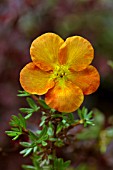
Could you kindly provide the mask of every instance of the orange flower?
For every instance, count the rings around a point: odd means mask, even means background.
[[[24,90],[32,94],[36,94],[41,95],[45,94],[45,101],[50,107],[55,109],[61,112],[72,112],[78,109],[82,103],[85,95],[91,94],[96,91],[99,85],[100,81],[99,74],[95,67],[89,64],[92,62],[94,55],[94,51],[89,41],[79,36],[68,37],[64,43],[64,40],[57,35],[53,33],[46,33],[35,39],[31,45],[30,51],[32,62],[28,64],[21,70],[20,77],[20,82]]]

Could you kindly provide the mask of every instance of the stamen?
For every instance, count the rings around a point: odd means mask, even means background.
[[[67,68],[64,66],[57,66],[54,71],[54,76],[56,76],[56,78],[62,78],[66,76],[69,71],[68,68]]]

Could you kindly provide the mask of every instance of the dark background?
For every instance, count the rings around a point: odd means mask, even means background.
[[[18,153],[18,143],[12,142],[10,138],[6,136],[5,131],[10,129],[9,122],[12,114],[16,114],[17,116],[19,107],[22,107],[26,105],[25,99],[20,99],[17,95],[18,90],[22,88],[19,83],[19,73],[22,68],[26,64],[30,61],[30,57],[29,50],[31,43],[35,38],[44,33],[49,32],[53,32],[59,35],[64,39],[70,36],[77,35],[82,36],[90,41],[93,46],[95,50],[95,56],[93,64],[98,70],[100,74],[101,78],[101,84],[97,92],[89,96],[85,97],[84,105],[90,109],[97,108],[102,111],[106,118],[106,119],[113,114],[113,72],[107,63],[108,61],[113,59],[113,0],[0,0],[0,169],[9,170],[20,170],[21,164],[24,163],[28,163],[30,159],[22,158]],[[112,170],[113,166],[109,166],[106,170],[108,169]],[[35,122],[38,122],[39,118],[37,114],[37,118]],[[113,165],[113,159],[112,162]]]

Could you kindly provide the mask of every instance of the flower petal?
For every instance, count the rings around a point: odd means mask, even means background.
[[[72,82],[67,81],[62,83],[61,82],[57,82],[55,86],[46,93],[46,96],[45,101],[50,107],[55,109],[59,111],[60,112],[72,112],[78,109],[81,104],[82,104],[84,97],[81,89],[72,83]]]
[[[59,49],[63,43],[65,41],[62,38],[57,35],[53,33],[46,33],[42,35],[34,40],[31,45],[30,51],[31,57],[36,66],[37,66],[41,69],[46,71],[53,70],[54,64],[58,63],[58,53]]]
[[[59,60],[60,64],[64,64],[68,65],[71,69],[76,71],[80,71],[84,69],[92,62],[94,55],[94,51],[92,46],[89,41],[79,36],[74,36],[72,37],[66,39],[66,40],[61,47],[59,53]]]
[[[98,72],[95,67],[94,67],[91,65],[89,66],[85,69],[79,72],[74,72],[74,71],[69,74],[71,75],[68,75],[68,79],[74,83],[75,84],[82,89],[83,93],[86,95],[90,94],[96,91],[99,86],[100,82],[100,77]]]
[[[36,66],[32,63],[27,64],[21,71],[20,74],[20,82],[24,90],[32,94],[36,94],[40,95],[45,94],[48,90],[49,89],[53,87],[54,86],[54,82],[50,77],[51,75],[52,74],[41,70]]]

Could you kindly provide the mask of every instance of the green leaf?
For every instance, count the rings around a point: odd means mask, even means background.
[[[62,130],[63,126],[62,122],[57,125],[56,134],[57,134]]]
[[[41,130],[37,130],[36,133],[37,134],[39,135],[41,132]]]
[[[35,146],[33,149],[34,154],[37,150],[39,148],[37,147],[39,146]]]
[[[29,131],[29,139],[30,137],[31,141],[34,141],[38,139],[37,135],[36,135],[31,131]]]
[[[88,116],[89,119],[91,119],[93,115],[93,111],[90,111],[87,116]]]
[[[29,119],[32,115],[32,113],[31,113],[27,115],[26,114],[25,119]]]
[[[93,113],[91,110],[88,114],[88,109],[84,107],[80,110],[79,108],[78,110],[78,114],[80,118],[82,121],[80,122],[83,122],[85,128],[87,125],[94,125],[92,118],[93,117]]]
[[[39,170],[53,170],[52,166],[50,165],[46,165],[48,166],[43,166],[43,168]]]
[[[62,147],[64,144],[64,143],[61,139],[57,139],[57,141],[53,144],[58,147]]]
[[[35,170],[37,169],[33,166],[27,165],[22,165],[22,168],[25,170]]]
[[[20,108],[19,110],[24,113],[33,113],[34,111],[34,109],[30,108]]]
[[[43,108],[46,109],[51,109],[45,102],[43,99],[38,99],[38,101]]]
[[[44,126],[39,136],[39,138],[41,138],[47,134],[47,126]]]
[[[67,168],[70,166],[71,161],[69,160],[65,162],[64,163],[64,167]]]
[[[62,121],[63,124],[66,124],[66,120],[64,118]]]
[[[70,161],[68,161],[64,162],[62,158],[58,158],[54,159],[54,169],[57,170],[66,170],[66,168],[68,168],[70,164]]]
[[[54,131],[52,127],[49,127],[47,131],[47,133],[49,136],[53,136],[54,135]]]
[[[40,126],[39,124],[40,127],[43,126],[47,117],[48,116],[42,116]]]
[[[10,125],[14,127],[18,127],[21,128],[19,127],[26,129],[26,121],[24,117],[20,114],[18,114],[18,117],[14,115],[12,116],[12,120],[10,121]]]
[[[20,114],[18,114],[18,115],[20,119],[19,118],[20,124],[20,126],[24,128],[25,130],[26,128],[26,121],[24,117]]]
[[[17,140],[20,135],[16,135],[18,136],[16,136],[11,140]]]
[[[45,163],[46,165],[46,160],[45,158],[42,162],[41,160],[40,167],[44,167]]]
[[[49,136],[53,136],[54,134],[54,127],[52,123],[50,122],[49,121],[49,126],[47,132],[47,133]]]
[[[12,126],[19,126],[20,124],[20,122],[17,116],[13,115],[12,114],[12,119],[9,124]]]
[[[37,106],[33,99],[29,98],[28,96],[27,99],[26,99],[29,105],[34,111],[38,111],[40,107]]]
[[[30,94],[28,92],[24,91],[18,90],[19,94],[16,96],[23,97],[30,96]]]
[[[75,121],[73,113],[70,113],[68,116],[70,121],[72,122],[70,123],[74,123],[74,121]]]
[[[25,149],[21,151],[20,150],[20,154],[25,154],[23,155],[24,157],[30,154],[33,148],[27,148]]]
[[[13,140],[15,140],[23,133],[19,131],[6,131],[6,134],[9,136],[14,137]]]
[[[47,128],[47,126],[44,126],[44,127],[39,135],[38,139],[39,138],[37,141],[37,143],[42,143],[42,141],[44,141],[48,139]]]
[[[20,146],[21,145],[24,147],[30,147],[31,145],[31,143],[27,142],[20,142]]]
[[[39,164],[40,166],[41,157],[38,155],[34,154],[32,159],[34,167],[36,167],[36,170],[41,170]]]
[[[47,142],[43,141],[42,142],[42,146],[47,146]]]
[[[51,113],[55,113],[56,110],[51,108]]]
[[[11,130],[17,132],[18,134],[18,132],[22,133],[22,128],[14,127],[12,127]]]
[[[57,138],[49,138],[50,141],[57,141]]]

